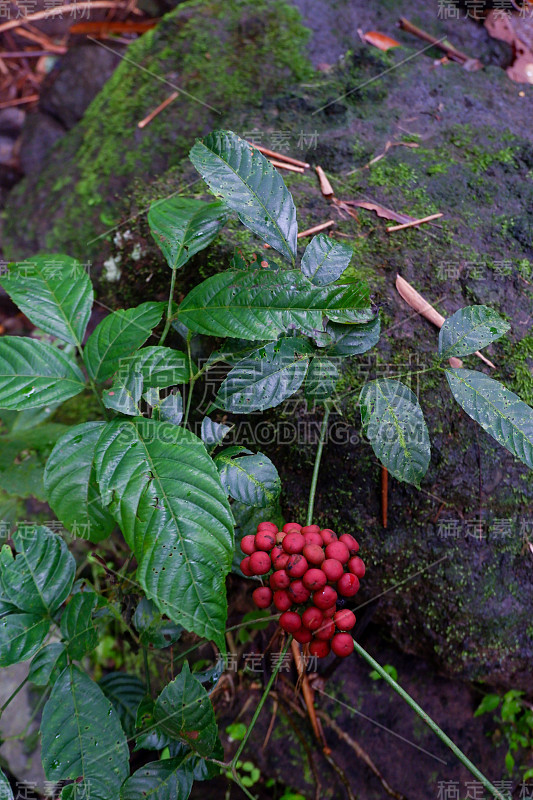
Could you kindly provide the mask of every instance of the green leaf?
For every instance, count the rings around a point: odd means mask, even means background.
[[[201,440],[185,429],[165,422],[139,418],[131,420],[114,420],[108,424],[98,444],[96,460],[97,476],[104,502],[108,504],[138,562],[137,579],[150,599],[154,600],[161,611],[188,630],[213,640],[223,650],[225,621],[227,612],[224,579],[230,568],[233,548],[233,520],[218,473]]]
[[[93,621],[92,615],[97,603],[97,595],[92,591],[74,594],[67,605],[61,617],[60,624],[61,635],[67,644],[67,651],[70,657],[79,661],[85,655],[95,649],[98,643],[98,633]]]
[[[405,386],[396,380],[385,379],[372,381],[365,385],[360,394],[361,415],[364,433],[368,438],[377,457],[395,478],[418,486],[428,467],[430,459],[430,444],[428,431],[416,396]]]
[[[5,336],[0,338],[0,407],[8,409],[19,410],[34,408],[62,402],[80,393],[85,387],[85,380],[80,370],[63,352],[49,344],[35,339],[19,336]]]
[[[181,671],[177,678],[165,687],[159,696],[154,707],[154,716],[160,730],[172,737],[185,742],[189,747],[202,756],[209,756],[215,747],[218,737],[218,731],[212,704],[206,691],[202,685],[190,671],[188,663],[185,662]]]
[[[500,703],[501,699],[499,695],[495,694],[489,694],[484,696],[481,702],[474,713],[474,717],[477,717],[485,713],[491,712],[495,710]]]
[[[330,322],[327,326],[326,330],[333,338],[332,344],[327,346],[326,350],[329,356],[339,356],[343,357],[357,355],[366,352],[372,348],[378,343],[380,336],[380,319],[377,315],[372,321],[354,325],[339,324]]]
[[[94,460],[96,444],[105,426],[105,422],[87,422],[73,427],[58,441],[47,462],[44,477],[44,483],[48,502],[55,513],[68,530],[78,537],[97,542],[107,537],[115,526],[114,519],[102,504],[94,470]]]
[[[222,452],[214,458],[219,471],[222,482],[231,497],[248,505],[262,507],[266,507],[274,503],[281,493],[281,481],[275,466],[269,458],[261,453],[249,455],[241,455],[235,459],[231,457],[232,448]]]
[[[71,591],[74,580],[76,567],[74,558],[69,552],[63,539],[43,526],[25,527],[13,534],[13,541],[18,552],[14,560],[7,566],[2,568],[0,574],[4,592],[15,605],[22,611],[33,614],[52,616],[65,600]]]
[[[208,417],[204,417],[201,424],[201,438],[209,452],[215,449],[223,440],[227,434],[231,431],[232,427],[221,423],[216,423]]]
[[[223,199],[228,207],[237,212],[242,223],[288,259],[294,263],[297,245],[297,232],[296,211],[292,197],[275,167],[253,146],[230,131],[215,131],[193,146],[190,153],[192,163],[215,194]]]
[[[47,645],[37,652],[32,661],[29,669],[28,680],[35,685],[40,686],[53,685],[61,673],[67,667],[67,657],[65,645],[60,642],[55,642]]]
[[[110,314],[102,320],[88,339],[84,349],[84,360],[88,373],[95,381],[102,382],[111,377],[119,367],[121,359],[127,359],[147,340],[153,330],[160,322],[164,309],[164,303],[154,302],[146,302],[134,308],[116,311]]]
[[[306,248],[301,261],[301,269],[303,273],[314,285],[323,286],[332,283],[338,279],[347,268],[353,255],[353,249],[348,245],[337,241],[323,233],[314,237]]]
[[[13,800],[13,793],[9,782],[7,778],[0,768],[0,800]]]
[[[152,204],[148,214],[148,221],[152,235],[164,254],[171,269],[179,269],[196,253],[208,246],[213,240],[229,216],[227,207],[220,201],[210,202],[175,196]]]
[[[158,729],[153,716],[155,701],[149,696],[145,696],[141,702],[137,711],[136,725],[137,737],[134,752],[142,749],[151,750],[161,750],[166,747],[171,743],[172,739]]]
[[[111,702],[120,720],[124,732],[129,739],[135,735],[136,716],[138,708],[144,696],[145,690],[145,683],[135,675],[117,672],[107,674],[97,683],[105,695]]]
[[[307,399],[322,403],[332,400],[340,376],[336,364],[327,358],[317,355],[311,361],[305,385],[305,395]]]
[[[164,388],[188,382],[190,378],[189,359],[185,353],[168,347],[150,346],[142,349],[130,357],[121,360],[120,367],[114,377],[124,379],[130,374],[136,372],[142,374],[144,388]],[[197,371],[195,365],[191,364],[192,373]]]
[[[309,363],[309,355],[313,350],[305,339],[289,337],[262,346],[240,361],[222,383],[214,404],[234,413],[248,413],[277,406],[299,389],[306,375]]]
[[[145,597],[139,602],[132,619],[133,624],[139,633],[139,637],[142,644],[146,646],[151,645],[158,649],[163,649],[168,647],[180,639],[183,631],[182,627],[163,617],[161,613],[154,602]]]
[[[194,775],[188,760],[184,765],[186,754],[176,757],[148,763],[134,773],[122,786],[120,794],[120,800],[168,800],[187,800],[190,794],[194,779]]]
[[[125,736],[116,712],[97,684],[76,666],[70,665],[63,672],[54,685],[51,695],[44,708],[40,728],[42,736],[42,762],[47,780],[56,781],[83,778],[83,784],[75,784],[87,800],[115,800],[119,795],[120,787],[129,773],[129,754]]]
[[[142,375],[138,372],[129,372],[123,377],[115,377],[112,387],[108,390],[103,391],[102,397],[105,407],[118,411],[120,413],[131,416],[137,416],[141,413],[138,404],[143,393],[143,380]]]
[[[481,305],[474,305],[459,310],[444,322],[439,333],[438,351],[443,360],[456,356],[464,356],[473,353],[498,339],[510,329],[510,325],[496,312],[492,309]]]
[[[299,270],[256,270],[248,272],[227,270],[210,277],[197,286],[187,295],[178,308],[177,315],[189,330],[213,336],[242,338],[250,340],[265,340],[274,339],[292,329],[300,330],[310,335],[323,328],[323,316],[327,315],[333,321],[351,323],[368,321],[373,315],[369,303],[368,288],[361,283],[323,287],[313,286]]]
[[[7,274],[0,277],[0,283],[11,298],[32,323],[45,332],[64,341],[77,346],[81,345],[90,316],[93,302],[93,290],[88,274],[80,263],[70,256],[57,254],[51,255],[38,254],[30,260],[9,264]]]
[[[480,372],[466,369],[446,369],[446,376],[454,397],[468,415],[480,424],[483,429],[497,441],[528,466],[533,468],[533,410],[516,395],[507,389],[500,383]]]
[[[179,425],[183,417],[183,400],[180,392],[176,389],[160,402],[159,407],[160,419],[175,425]]]
[[[0,667],[5,667],[25,660],[33,656],[41,646],[49,630],[50,620],[32,614],[20,613],[11,613],[0,618]]]

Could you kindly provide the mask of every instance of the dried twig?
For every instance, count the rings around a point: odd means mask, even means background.
[[[19,98],[14,98],[10,100],[0,103],[0,109],[7,108],[30,103],[35,102],[39,100],[39,94],[33,94],[25,97]]]
[[[258,150],[264,155],[272,159],[287,162],[295,166],[301,167],[303,170],[310,167],[310,164],[277,152],[256,144],[252,142],[248,142]]]
[[[419,225],[433,220],[441,217],[444,215],[441,213],[436,213],[425,217],[417,219],[397,225],[393,226],[387,228],[387,233],[390,233]]]
[[[297,234],[298,239],[313,235],[331,227],[336,224],[334,220],[328,220],[327,222],[319,224],[309,229],[302,231]],[[264,249],[271,249],[270,245],[265,243],[263,246]]]
[[[440,329],[445,321],[445,317],[443,316],[430,304],[404,279],[398,274],[396,280],[396,286],[397,290],[404,300],[417,312]],[[480,352],[476,350],[476,355],[489,366],[494,369],[497,367],[490,361]],[[462,367],[462,361],[454,357],[449,359],[451,367]]]
[[[334,191],[329,180],[326,175],[324,171],[321,166],[316,166],[315,168],[319,181],[321,191],[324,197],[329,199],[334,197]]]
[[[137,123],[137,126],[141,129],[145,127],[162,111],[174,100],[178,97],[179,93],[178,91],[174,91],[172,94],[151,112],[142,120]]]
[[[304,168],[280,161],[270,157],[269,160],[276,168],[299,173],[304,173]]]
[[[403,30],[433,45],[445,53],[449,59],[454,61],[471,71],[482,69],[483,65],[479,60],[470,57],[444,41],[440,41],[425,31],[415,26],[405,18],[401,17],[397,25]]]
[[[299,678],[299,682],[301,682],[303,696],[315,737],[320,742],[325,753],[330,753],[331,751],[324,738],[323,733],[319,725],[314,704],[314,692],[310,685],[308,677],[306,673],[299,646],[295,640],[292,640],[291,647]]]
[[[60,55],[66,53],[68,48],[65,45],[57,44],[48,36],[29,25],[27,29],[23,28],[19,28],[16,33],[17,37],[21,37],[40,45],[44,49]]]

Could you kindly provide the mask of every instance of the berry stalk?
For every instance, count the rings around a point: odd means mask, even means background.
[[[309,496],[307,516],[306,521],[306,525],[311,525],[312,523],[314,507],[314,503],[319,472],[322,453],[327,431],[329,417],[331,410],[331,405],[326,402],[324,416],[322,422],[319,441],[316,454]]]
[[[437,736],[443,743],[447,745],[462,763],[482,784],[490,793],[494,797],[498,800],[505,800],[504,796],[490,782],[455,744],[411,697],[381,666],[370,654],[365,651],[363,647],[354,639],[354,648],[405,701],[420,717]]]

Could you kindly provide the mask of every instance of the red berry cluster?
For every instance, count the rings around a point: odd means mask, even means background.
[[[261,586],[252,593],[257,608],[266,609],[273,603],[281,613],[279,623],[282,629],[292,634],[298,642],[309,645],[309,653],[318,657],[326,657],[331,649],[337,656],[346,657],[353,651],[353,641],[349,632],[355,624],[356,618],[352,611],[347,609],[336,610],[338,595],[347,598],[355,595],[360,587],[359,579],[365,575],[365,564],[357,554],[360,545],[349,533],[338,536],[330,529],[322,529],[317,525],[302,526],[293,522],[285,524],[281,532],[272,522],[260,522],[256,535],[245,535],[240,544],[245,557],[239,566],[246,576],[268,576],[269,586]]]

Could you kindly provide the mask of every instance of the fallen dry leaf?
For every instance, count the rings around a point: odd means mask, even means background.
[[[440,329],[445,321],[445,318],[403,278],[397,273],[396,284],[396,288],[401,297],[418,313]],[[463,365],[460,359],[453,357],[449,359],[450,366],[460,369]],[[490,367],[495,369],[495,365],[490,361],[480,352],[476,350],[476,355]]]
[[[506,69],[508,77],[515,82],[524,83],[533,83],[533,20],[531,16],[523,16],[517,13],[496,14],[495,10],[491,10],[485,19],[485,26],[492,37],[509,43],[513,47],[515,58],[513,64]]]
[[[351,205],[371,211],[374,211],[379,217],[395,221],[401,224],[408,223],[416,221],[416,218],[408,215],[399,213],[392,210],[377,203],[364,201],[349,201]]]
[[[376,31],[369,31],[364,34],[360,29],[358,33],[363,40],[368,43],[383,51],[386,51],[392,48],[402,46],[399,42],[386,35]]]

